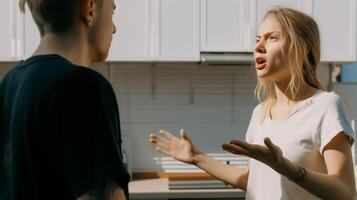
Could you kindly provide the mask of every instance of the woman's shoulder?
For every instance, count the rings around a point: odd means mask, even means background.
[[[262,103],[260,103],[256,105],[253,110],[252,114],[252,118],[256,118],[260,116],[262,108]]]
[[[324,91],[320,90],[316,95],[316,99],[318,103],[324,106],[332,105],[336,105],[344,102],[343,98],[335,92],[333,91]]]
[[[311,100],[306,103],[309,108],[309,105],[312,105],[315,110],[319,110],[321,112],[327,112],[328,110],[335,109],[342,110],[340,109],[345,109],[345,108],[348,104],[346,100],[335,92],[333,91],[324,91],[320,90],[315,94]]]

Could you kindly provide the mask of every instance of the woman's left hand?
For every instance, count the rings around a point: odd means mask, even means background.
[[[265,163],[276,171],[280,173],[283,173],[285,167],[284,167],[286,159],[284,157],[282,151],[279,147],[272,143],[270,139],[265,137],[264,142],[266,146],[251,144],[241,140],[233,140],[228,144],[223,144],[222,147],[225,150],[230,152],[234,154],[243,155],[244,155],[259,161]]]

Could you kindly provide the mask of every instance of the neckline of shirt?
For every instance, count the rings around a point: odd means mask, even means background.
[[[66,62],[71,63],[69,64],[73,64],[65,58],[58,54],[42,54],[40,55],[36,55],[32,56],[25,60],[21,60],[20,63],[21,61],[21,67],[23,67],[33,63],[34,62],[41,61],[42,59],[53,58],[58,58],[65,61]]]
[[[297,113],[305,108],[310,105],[311,105],[311,103],[322,91],[321,89],[317,89],[313,95],[300,102],[297,108],[294,112],[282,119],[278,121],[272,120],[270,116],[268,114],[265,118],[264,122],[268,123],[269,124],[280,124],[286,121],[292,117]]]

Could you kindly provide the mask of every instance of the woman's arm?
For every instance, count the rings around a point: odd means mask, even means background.
[[[211,175],[225,182],[243,190],[246,191],[248,179],[249,171],[249,165],[246,167],[236,167],[224,164],[220,161],[216,160],[209,156],[205,154],[199,153],[194,156],[195,165],[198,167],[202,169]]]
[[[234,140],[229,144],[224,144],[224,149],[233,153],[248,156],[266,164],[279,173],[289,178],[309,192],[323,199],[335,199],[339,200],[344,199],[348,200],[353,199],[356,193],[352,157],[351,150],[351,146],[344,133],[342,131],[324,148],[324,158],[326,163],[328,174],[318,173],[307,169],[307,173],[298,180],[295,178],[300,176],[299,167],[295,164],[283,157],[281,149],[275,145],[267,137],[264,141],[266,146],[251,144],[238,140]]]
[[[300,181],[296,182],[296,183],[310,192],[323,199],[355,199],[356,190],[351,150],[351,146],[344,133],[340,133],[325,147],[324,152],[324,157],[327,168],[328,173],[326,174],[319,173],[308,170],[306,176]],[[287,172],[288,176],[292,176],[296,173],[296,169],[289,167],[293,164],[286,163],[290,172]]]
[[[201,152],[195,147],[190,139],[185,132],[181,129],[181,138],[178,138],[169,133],[165,131],[160,131],[160,133],[155,133],[151,134],[149,138],[149,142],[153,144],[156,150],[174,158],[175,159],[189,164],[193,164],[202,169],[213,176],[225,182],[241,189],[246,190],[249,171],[249,167],[239,168],[232,166],[227,165],[221,162],[216,160],[209,156]]]

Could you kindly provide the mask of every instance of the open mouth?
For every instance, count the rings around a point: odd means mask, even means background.
[[[256,65],[256,69],[260,70],[264,68],[266,63],[266,59],[262,57],[256,57],[255,61]]]

